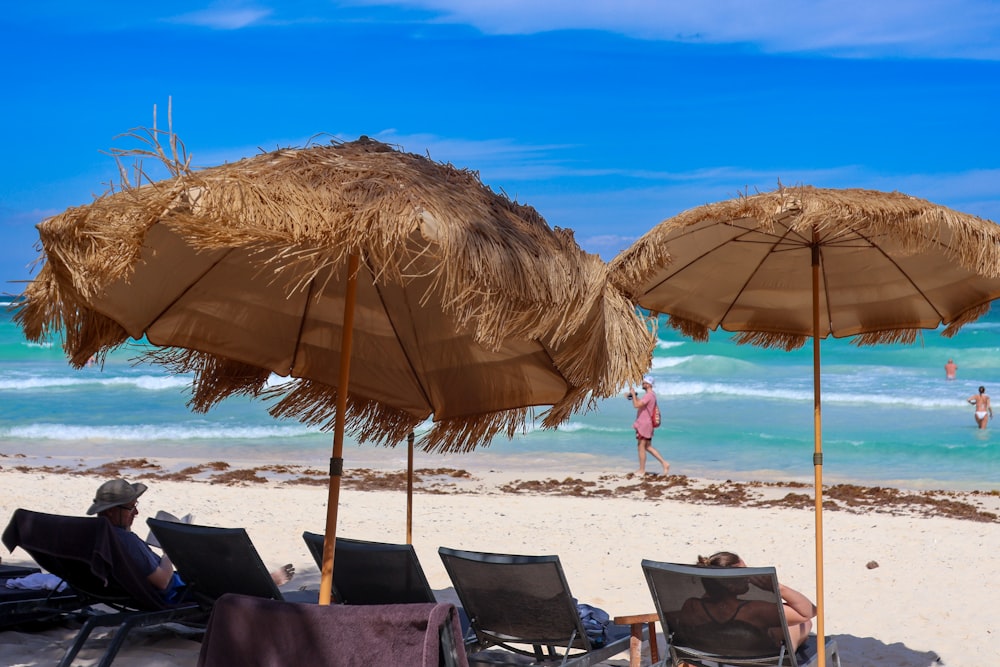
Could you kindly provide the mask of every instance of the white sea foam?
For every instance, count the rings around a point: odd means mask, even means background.
[[[665,358],[661,357],[653,359],[652,366],[653,371],[661,370],[667,368],[671,368],[681,366],[697,358],[694,356],[683,356],[681,357],[669,357]]]
[[[714,396],[720,398],[727,396],[765,398],[799,401],[813,398],[811,392],[788,389],[777,389],[747,384],[736,384],[714,383],[686,380],[680,381],[659,382],[655,386],[655,391],[659,396],[680,398]]]
[[[594,433],[598,432],[617,433],[622,429],[617,428],[598,426],[591,423],[586,423],[579,421],[571,421],[565,424],[560,425],[558,430],[565,433],[583,432]]]
[[[140,376],[131,376],[108,378],[101,383],[110,386],[134,386],[141,389],[153,391],[181,388],[189,386],[192,380],[191,376],[179,375],[159,376],[144,375]]]
[[[685,380],[678,380],[658,382],[655,386],[655,391],[659,397],[671,398],[713,397],[719,399],[734,397],[750,399],[756,398],[795,402],[811,402],[814,397],[813,387],[805,385],[800,389],[775,387],[748,382],[742,383],[716,383]],[[964,400],[951,396],[924,396],[902,393],[856,393],[827,391],[820,394],[824,404],[895,406],[925,409],[955,408],[964,406]]]
[[[182,375],[166,376],[141,375],[137,376],[92,376],[80,375],[75,377],[67,376],[27,376],[11,374],[0,375],[0,390],[56,389],[61,388],[81,388],[87,385],[127,388],[135,388],[150,391],[173,390],[191,385],[191,377]]]
[[[656,378],[656,372],[663,369],[684,367],[686,372],[704,374],[726,372],[730,373],[749,372],[758,366],[749,361],[727,356],[715,355],[687,355],[671,357],[653,357],[652,366]]]
[[[300,424],[252,426],[229,426],[220,424],[200,425],[156,425],[148,424],[91,426],[43,423],[15,426],[9,429],[0,429],[0,437],[36,440],[127,441],[174,440],[242,440],[288,438],[312,434],[319,431]]]

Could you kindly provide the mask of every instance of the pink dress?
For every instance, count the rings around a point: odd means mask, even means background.
[[[651,391],[647,391],[640,400],[642,407],[638,408],[636,420],[633,424],[637,437],[649,440],[653,439],[653,425],[652,418],[656,401],[655,394]]]

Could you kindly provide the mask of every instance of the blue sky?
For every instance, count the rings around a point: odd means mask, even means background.
[[[174,128],[198,165],[206,166],[280,147],[303,145],[317,134],[352,140],[363,134],[479,172],[486,184],[538,209],[551,225],[572,228],[581,246],[608,259],[657,222],[688,208],[783,183],[898,190],[1000,222],[1000,4],[993,0],[734,0],[698,3],[687,0],[465,0],[204,2],[38,1],[5,5],[0,21],[5,103],[0,106],[0,137],[5,152],[0,180],[0,292],[18,294],[36,255],[37,222],[104,191],[117,174],[108,149],[134,146],[117,136],[151,123],[156,104],[161,128],[172,98]]]

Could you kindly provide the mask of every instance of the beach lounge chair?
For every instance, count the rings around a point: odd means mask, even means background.
[[[60,663],[59,667],[68,667],[79,652],[94,629],[101,627],[117,628],[99,663],[100,667],[109,666],[131,630],[169,622],[204,623],[208,611],[190,601],[168,605],[146,578],[134,569],[134,564],[124,549],[116,530],[108,520],[102,517],[72,517],[47,514],[18,509],[14,513],[2,536],[3,543],[10,550],[19,547],[28,553],[41,568],[63,579],[80,599],[89,605],[99,603],[114,610],[107,613],[92,609]]]
[[[577,667],[596,665],[630,648],[630,627],[608,624],[603,640],[589,638],[557,556],[524,556],[463,551],[441,547],[439,553],[476,636],[466,644],[470,666],[563,665]],[[640,625],[638,633],[646,635],[645,625]]]
[[[432,603],[436,601],[412,545],[374,542],[336,537],[334,562],[333,598],[337,603],[363,605],[421,603]],[[318,566],[322,568],[323,535],[304,531],[303,538]]]
[[[468,667],[465,652],[459,637],[459,626],[454,605],[444,603],[385,605],[313,605],[226,594],[216,602],[203,641],[197,667],[283,667],[287,665],[322,665],[329,667]]]
[[[148,518],[146,522],[188,588],[188,596],[209,607],[223,595],[229,593],[279,600],[283,597],[244,529],[203,526]]]
[[[642,567],[660,619],[668,647],[669,665],[724,665],[738,667],[755,667],[772,665],[776,667],[805,667],[816,663],[815,637],[811,637],[798,651],[793,650],[778,588],[776,570],[772,567],[738,568],[712,568],[642,560]],[[737,599],[774,605],[780,625],[769,628],[758,628],[747,622],[735,620],[705,624],[703,618],[689,619],[684,611],[685,601],[702,599],[706,592],[705,581],[713,580],[736,590],[746,589]],[[827,666],[839,667],[840,663],[836,642],[826,640]],[[766,581],[770,584],[762,588],[749,582],[750,577],[756,582]]]
[[[8,581],[24,581],[32,575],[43,575],[38,567],[34,567],[0,564],[0,630],[13,628],[22,629],[33,629],[50,621],[60,619],[68,613],[84,606],[85,602],[68,587],[58,590],[9,587]]]
[[[4,580],[28,576],[28,575],[40,573],[40,569],[36,567],[15,565],[3,563],[0,563],[0,579]]]

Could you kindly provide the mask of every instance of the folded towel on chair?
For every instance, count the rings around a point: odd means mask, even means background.
[[[13,579],[6,579],[5,584],[6,588],[25,590],[51,590],[60,591],[64,590],[68,587],[61,578],[55,575],[46,573],[36,573],[24,577]]]

